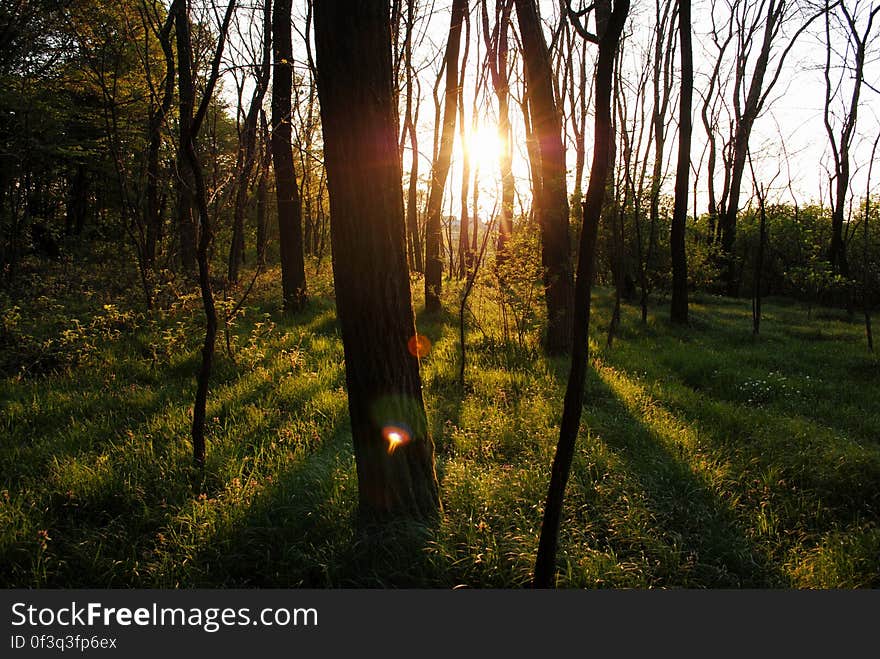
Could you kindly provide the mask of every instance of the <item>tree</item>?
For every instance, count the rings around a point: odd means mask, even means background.
[[[772,60],[783,26],[797,18],[801,11],[800,6],[781,0],[762,1],[750,0],[739,5],[733,4],[735,27],[736,50],[733,75],[734,87],[732,94],[733,119],[729,176],[724,176],[727,184],[726,206],[720,216],[721,247],[724,260],[726,293],[735,297],[739,290],[734,253],[737,215],[751,132],[780,76],[785,60],[799,37],[824,10],[813,14],[801,22],[775,60],[775,68],[772,68]],[[752,52],[757,52],[750,77],[747,82],[747,68]],[[755,43],[758,33],[762,34],[760,44]]]
[[[498,131],[501,144],[500,165],[501,185],[502,189],[496,253],[498,259],[503,262],[507,244],[512,234],[513,205],[515,193],[515,183],[512,171],[512,138],[509,112],[508,35],[513,0],[496,0],[494,25],[490,31],[488,16],[488,0],[481,0],[483,32],[486,48],[486,57],[494,91],[498,102]]]
[[[688,319],[687,260],[685,245],[685,237],[688,203],[692,127],[693,59],[691,37],[691,0],[678,0],[681,71],[681,85],[679,105],[679,135],[678,156],[674,196],[674,204],[671,231],[672,277],[671,320],[676,323],[686,324]]]
[[[149,129],[149,142],[146,178],[147,192],[146,215],[144,223],[146,225],[144,257],[147,267],[154,269],[158,242],[162,233],[162,221],[160,197],[160,154],[162,139],[162,130],[173,101],[175,78],[174,53],[171,38],[173,16],[169,13],[159,29],[154,30],[163,52],[165,73],[162,85],[162,94],[157,103],[152,97],[150,102]],[[150,6],[144,3],[143,12],[144,20],[153,25],[160,12],[152,2]]]
[[[239,267],[244,257],[245,246],[244,235],[245,214],[252,171],[256,160],[258,121],[264,97],[269,84],[271,56],[271,27],[272,5],[271,0],[265,0],[263,7],[262,47],[260,63],[255,67],[256,71],[253,90],[248,110],[240,134],[236,166],[237,184],[235,190],[233,229],[227,269],[227,277],[230,282],[237,282]]]
[[[585,12],[568,11],[573,23],[582,37],[598,43],[598,57],[596,65],[594,143],[592,164],[587,192],[583,205],[583,228],[580,236],[572,333],[574,338],[558,443],[551,470],[551,478],[545,503],[533,583],[535,588],[548,588],[554,585],[556,569],[555,560],[564,494],[574,454],[583,403],[587,367],[591,289],[594,272],[596,239],[605,196],[608,173],[612,164],[609,160],[612,131],[611,95],[613,84],[614,62],[620,38],[629,10],[629,0],[617,0],[612,9],[611,0],[599,0],[596,4],[596,34],[588,32],[580,21]]]
[[[303,250],[302,213],[293,159],[291,105],[293,58],[291,20],[292,0],[276,0],[272,10],[272,36],[274,60],[272,95],[272,155],[274,164],[281,263],[283,307],[286,313],[296,312],[304,306],[307,300]]]
[[[654,150],[650,191],[649,224],[647,245],[643,262],[641,294],[642,322],[646,322],[648,297],[650,289],[647,272],[651,267],[657,240],[657,231],[660,218],[660,204],[662,187],[666,173],[664,169],[666,140],[668,133],[668,125],[667,116],[672,98],[672,60],[674,52],[673,0],[657,0],[655,7],[657,22],[655,29],[654,54],[652,65],[653,105],[651,119]]]
[[[824,12],[825,20],[826,54],[824,70],[825,86],[825,96],[823,118],[832,152],[833,166],[831,181],[832,217],[832,233],[828,256],[833,272],[848,276],[849,268],[846,256],[846,240],[844,234],[845,205],[849,194],[851,167],[851,151],[857,123],[861,92],[864,81],[864,70],[875,19],[880,11],[880,5],[864,10],[864,4],[857,0],[842,0],[831,5],[830,0],[825,0]],[[832,44],[832,18],[838,19],[840,30],[846,34],[846,44],[841,53],[839,47]],[[845,79],[852,79],[848,97],[842,105],[839,116],[835,116],[833,101],[845,95]],[[842,60],[839,65],[839,75],[832,74],[832,52],[837,52]],[[859,20],[865,21],[863,31],[859,29]],[[835,130],[835,122],[839,122],[839,132]],[[837,12],[832,12],[833,7],[837,7]]]
[[[416,127],[418,121],[419,107],[418,78],[414,74],[414,67],[412,59],[413,33],[415,22],[416,0],[407,3],[404,43],[404,60],[406,84],[406,104],[403,134],[409,137],[411,160],[406,209],[406,219],[410,266],[415,272],[424,272],[423,256],[419,225],[417,196],[419,169],[418,137]]]
[[[528,112],[537,147],[538,169],[532,172],[533,186],[537,192],[532,204],[541,230],[543,276],[547,314],[547,329],[544,346],[550,354],[568,351],[571,347],[573,288],[569,230],[569,210],[566,186],[565,151],[562,139],[562,122],[554,91],[550,55],[542,30],[535,0],[515,0],[523,54],[526,82],[528,90]]]
[[[462,173],[460,193],[460,212],[458,258],[458,278],[462,279],[466,277],[469,270],[473,264],[474,252],[471,247],[470,236],[469,198],[471,174],[471,152],[467,145],[467,129],[464,92],[470,41],[471,23],[469,13],[465,12],[464,52],[461,59],[461,66],[458,97],[459,119],[459,135],[462,148]],[[477,106],[482,79],[478,76],[476,87],[474,93],[472,116],[472,127],[476,129],[477,121]],[[475,204],[474,211],[476,221],[477,208]],[[476,180],[474,187],[476,193],[478,186]]]
[[[443,266],[440,250],[441,244],[441,216],[444,191],[449,170],[454,138],[459,91],[458,62],[462,27],[467,9],[467,0],[453,0],[452,4],[449,34],[444,59],[444,63],[446,75],[442,130],[439,147],[433,164],[426,221],[425,250],[425,306],[428,311],[438,311],[441,307],[442,274]]]
[[[179,142],[194,185],[193,196],[199,218],[199,241],[196,253],[199,283],[206,320],[206,329],[202,352],[202,360],[198,374],[193,416],[192,437],[194,461],[197,466],[204,466],[206,451],[204,429],[208,388],[212,369],[217,329],[217,318],[210,278],[208,254],[213,238],[205,179],[196,144],[198,135],[207,113],[219,75],[219,66],[236,0],[230,0],[220,26],[216,47],[200,104],[195,105],[195,88],[182,72],[192,70],[193,58],[190,19],[186,0],[174,0],[170,9],[174,16],[178,48],[179,90],[181,110]]]
[[[337,311],[343,340],[349,408],[358,477],[360,512],[366,518],[410,517],[425,518],[436,516],[439,508],[438,487],[434,469],[433,444],[428,429],[421,389],[418,359],[425,344],[415,331],[406,256],[401,166],[398,151],[392,73],[388,4],[380,0],[323,0],[315,4],[315,31],[317,82],[324,135],[325,162],[331,212],[331,240]]]

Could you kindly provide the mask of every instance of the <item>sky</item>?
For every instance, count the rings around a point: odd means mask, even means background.
[[[793,194],[801,204],[828,200],[829,144],[823,121],[825,40],[824,23],[821,18],[799,37],[787,58],[779,81],[752,133],[751,149],[758,177],[770,186],[769,201],[791,201]],[[432,90],[448,32],[450,0],[423,0],[420,4],[426,22],[421,25],[423,36],[413,54],[421,79],[421,109],[419,121],[420,171],[424,177],[430,170],[434,117]],[[708,1],[696,0],[693,11],[695,74],[693,167],[704,161],[705,134],[699,115],[701,94],[714,61],[709,38],[712,10]],[[497,153],[492,148],[496,104],[490,84],[480,103],[479,138],[473,148],[480,166],[481,210],[486,217],[491,211],[499,184]],[[880,128],[880,93],[864,86],[853,152],[853,187],[856,197],[863,197],[871,144]],[[623,73],[624,79],[634,80],[655,19],[654,0],[632,0]],[[512,108],[514,171],[522,203],[527,207],[529,183],[521,115],[514,101]],[[477,60],[485,55],[479,28],[478,2],[471,0],[472,29],[465,95],[468,116],[473,98]],[[446,207],[458,214],[461,170],[461,145],[457,137],[448,184]],[[306,58],[302,38],[305,9],[302,0],[294,0],[294,49],[300,67]],[[869,50],[864,79],[880,91],[880,37]],[[674,172],[674,157],[677,147],[677,105],[669,111],[670,134],[666,146],[665,169]],[[559,11],[556,0],[539,0],[548,38]],[[704,163],[697,182],[697,212],[707,210]],[[729,10],[725,1],[717,0],[715,20],[721,29]],[[786,27],[771,60],[771,69],[794,29]],[[570,172],[569,191],[573,190],[574,153],[569,151],[567,162]],[[749,201],[751,182],[747,174],[741,199],[744,204]],[[253,29],[245,15],[240,20],[242,33]],[[875,0],[860,0],[860,7],[867,10]],[[844,44],[837,38],[833,40],[838,56]],[[676,53],[674,77],[678,83],[678,57]],[[588,109],[588,133],[592,125],[592,109]],[[595,46],[588,46],[588,57],[595,57]],[[409,168],[408,148],[404,157],[404,170]],[[874,181],[880,180],[880,166],[874,171]],[[664,186],[671,191],[670,174]],[[234,89],[227,81],[227,94]],[[873,32],[880,32],[880,21]]]

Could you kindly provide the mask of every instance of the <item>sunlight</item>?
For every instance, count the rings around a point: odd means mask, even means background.
[[[504,146],[504,143],[495,127],[481,124],[476,130],[469,133],[466,147],[472,162],[471,167],[478,167],[483,171],[497,169]]]

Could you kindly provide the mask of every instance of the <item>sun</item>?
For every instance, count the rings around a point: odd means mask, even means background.
[[[490,126],[480,125],[468,135],[466,148],[473,164],[483,169],[497,168],[503,148],[503,142],[495,128]]]

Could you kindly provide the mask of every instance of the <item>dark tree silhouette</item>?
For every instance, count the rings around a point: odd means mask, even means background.
[[[685,245],[685,235],[688,205],[691,141],[693,124],[692,115],[693,81],[693,59],[691,33],[691,0],[678,0],[681,71],[681,82],[679,106],[679,135],[678,156],[674,194],[674,206],[671,227],[672,286],[671,309],[671,320],[676,323],[687,324],[688,318],[687,259]]]
[[[414,328],[407,264],[400,161],[397,144],[388,4],[380,0],[324,0],[315,4],[315,31],[317,79],[324,136],[324,152],[330,203],[332,252],[337,308],[344,348],[349,409],[358,476],[360,511],[365,518],[404,516],[430,518],[439,511],[438,487],[434,470],[433,443],[428,431],[421,389],[418,358],[426,344]]]
[[[294,166],[292,143],[291,106],[293,61],[291,19],[292,0],[276,0],[272,12],[272,35],[274,58],[272,97],[272,154],[274,163],[281,262],[283,307],[286,312],[295,312],[302,308],[307,299],[303,252],[302,213]]]
[[[550,55],[543,33],[534,0],[515,0],[524,60],[525,78],[528,90],[528,110],[537,149],[537,169],[532,170],[533,186],[537,193],[532,204],[541,229],[543,275],[548,322],[544,348],[551,353],[565,352],[571,348],[573,288],[569,230],[569,208],[566,187],[565,152],[562,137],[562,122],[554,91]]]
[[[233,232],[230,248],[227,270],[227,277],[230,282],[238,281],[239,266],[243,262],[245,249],[244,227],[245,215],[252,172],[256,159],[258,139],[258,121],[264,97],[269,85],[271,66],[271,0],[265,0],[263,7],[262,55],[255,77],[255,84],[241,133],[236,166],[237,183],[235,193],[233,224]]]
[[[192,430],[193,455],[195,464],[200,467],[204,464],[206,451],[204,431],[208,387],[213,365],[217,327],[217,318],[210,278],[209,263],[209,250],[213,238],[205,179],[196,146],[196,140],[208,110],[219,75],[219,66],[236,0],[230,0],[220,26],[217,43],[201,100],[196,110],[194,85],[186,83],[184,75],[178,76],[179,84],[180,106],[187,112],[180,117],[180,147],[184,154],[194,188],[192,195],[198,212],[199,228],[199,240],[196,253],[198,268],[198,277],[206,320],[206,329],[202,352],[202,360],[197,378],[197,389],[194,406]],[[191,30],[186,0],[175,0],[170,10],[174,15],[178,49],[178,70],[191,72],[193,60]]]
[[[440,251],[441,243],[441,216],[444,191],[449,170],[454,138],[459,89],[458,64],[462,26],[467,8],[467,0],[453,0],[449,33],[444,60],[446,75],[442,130],[439,146],[433,166],[426,220],[425,252],[425,304],[428,311],[438,311],[441,306],[442,275],[443,265]]]
[[[490,31],[487,5],[489,0],[481,0],[483,32],[486,48],[486,57],[494,91],[498,102],[498,132],[501,140],[500,169],[502,191],[496,251],[496,258],[503,262],[512,231],[513,206],[515,193],[515,183],[512,171],[512,150],[509,105],[510,94],[508,75],[508,35],[510,24],[510,17],[513,5],[512,0],[495,0],[495,23]]]
[[[611,9],[611,0],[602,0],[596,3],[597,37],[586,30],[573,10],[570,15],[581,36],[598,42],[598,58],[596,66],[594,143],[592,164],[589,183],[583,206],[583,228],[581,233],[577,271],[573,325],[573,342],[570,371],[565,396],[559,439],[551,470],[551,479],[545,504],[533,584],[537,588],[548,588],[554,585],[556,569],[555,561],[564,494],[572,462],[581,416],[587,367],[591,288],[594,271],[596,239],[605,196],[608,172],[612,164],[609,160],[612,129],[611,96],[616,52],[629,9],[629,0],[618,0]]]
[[[826,57],[824,71],[826,85],[823,118],[832,153],[833,169],[831,184],[832,210],[832,233],[828,256],[833,271],[848,277],[849,267],[846,252],[847,237],[844,230],[845,207],[848,196],[851,176],[851,150],[856,128],[868,48],[871,42],[875,18],[880,14],[880,7],[871,5],[866,9],[857,1],[831,3],[825,0]],[[838,57],[843,59],[842,65],[834,63],[841,72],[835,76],[832,70],[832,54],[838,51],[839,46],[832,44],[832,18],[836,18],[841,25],[841,31],[846,35],[847,47]],[[832,106],[834,101],[844,96],[845,79],[850,79],[852,87],[847,102],[843,103],[839,117]],[[867,13],[864,29],[860,33],[858,22],[862,18],[861,13]]]

